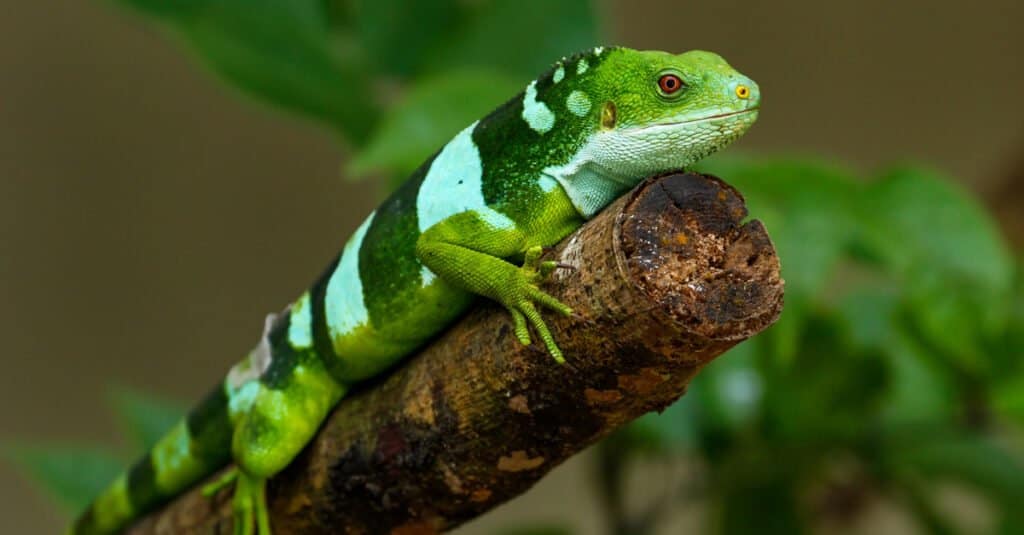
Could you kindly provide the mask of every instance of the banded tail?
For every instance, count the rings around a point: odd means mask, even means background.
[[[123,473],[94,500],[69,529],[69,535],[102,535],[114,533],[124,528],[133,520],[171,499],[229,462],[231,455],[232,425],[230,419],[228,385],[223,383],[211,391],[184,419],[180,421],[144,456]]]

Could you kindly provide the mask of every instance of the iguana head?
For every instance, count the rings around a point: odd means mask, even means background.
[[[550,167],[545,171],[560,181],[582,214],[590,215],[627,187],[646,177],[666,171],[682,169],[729,144],[745,132],[757,118],[761,95],[757,84],[731,67],[719,55],[701,50],[675,55],[658,51],[640,51],[623,48],[597,48],[562,61],[536,82],[534,102],[564,103],[562,126],[569,150],[564,164]],[[524,118],[530,122],[530,86],[525,97]]]
[[[621,140],[639,154],[649,158],[673,160],[680,166],[688,165],[723,147],[744,133],[756,119],[760,102],[760,90],[755,82],[735,70],[716,54],[702,51],[692,51],[677,55],[662,52],[618,49],[609,52],[608,59],[596,67],[590,86],[601,105],[600,130]]]

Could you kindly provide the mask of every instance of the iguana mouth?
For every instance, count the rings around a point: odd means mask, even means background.
[[[649,127],[655,127],[674,126],[709,121],[747,114],[759,110],[759,106],[742,110],[691,119],[680,121],[664,123],[657,123]]]

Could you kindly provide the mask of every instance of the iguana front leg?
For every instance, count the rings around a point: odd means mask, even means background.
[[[539,288],[538,284],[558,266],[555,262],[540,262],[542,248],[539,243],[531,243],[527,234],[514,226],[497,226],[480,217],[476,212],[468,211],[448,218],[427,229],[417,240],[416,255],[422,263],[440,278],[452,285],[489,298],[503,305],[511,313],[517,338],[525,345],[531,342],[528,324],[532,326],[551,355],[561,364],[564,358],[541,315],[538,306],[567,315],[573,313],[570,308]],[[506,260],[522,255],[525,260],[520,268]]]

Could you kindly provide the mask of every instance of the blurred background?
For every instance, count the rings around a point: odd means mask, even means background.
[[[1024,31],[1024,3],[1010,0],[816,2],[539,1],[177,0],[71,1],[6,2],[0,10],[0,351],[0,437],[12,462],[0,463],[0,509],[9,533],[55,533],[67,518],[47,491],[72,508],[87,490],[68,477],[134,449],[114,414],[151,422],[175,410],[157,399],[194,400],[259,337],[264,313],[278,310],[303,290],[390,185],[460,128],[516,92],[560,56],[600,43],[677,51],[713,49],[760,84],[766,100],[757,127],[708,168],[739,187],[778,244],[787,282],[787,308],[779,325],[709,366],[685,398],[659,418],[648,418],[556,470],[530,493],[459,530],[466,535],[545,525],[529,533],[775,533],[817,532],[930,533],[1024,532],[1024,438],[1024,314],[1018,253],[1024,241]]]

